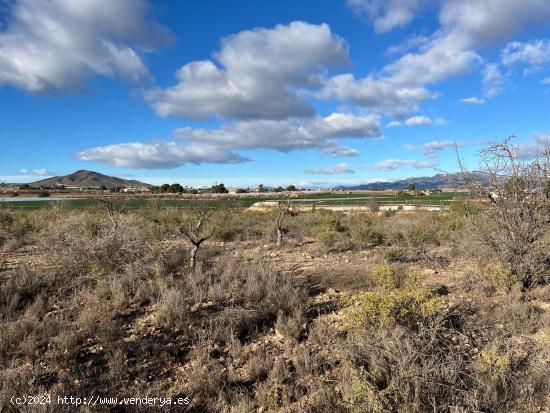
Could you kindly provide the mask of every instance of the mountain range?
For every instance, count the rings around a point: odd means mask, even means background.
[[[441,173],[430,177],[413,177],[401,180],[391,181],[380,181],[363,184],[348,186],[342,186],[338,189],[353,190],[361,190],[406,189],[413,183],[417,189],[431,189],[454,188],[465,188],[466,186],[463,175],[460,173],[451,173],[445,174]],[[481,172],[470,172],[470,178],[479,182],[487,182],[487,175]]]

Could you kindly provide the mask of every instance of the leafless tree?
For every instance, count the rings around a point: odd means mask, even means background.
[[[277,237],[277,247],[281,247],[283,243],[283,221],[290,208],[290,198],[283,200],[278,203],[278,214],[276,219]]]
[[[481,211],[476,217],[475,228],[480,240],[494,253],[499,260],[509,268],[512,283],[520,283],[522,291],[527,291],[538,284],[550,282],[550,202],[546,193],[550,176],[550,148],[547,142],[541,144],[536,153],[527,154],[518,146],[513,146],[510,137],[504,141],[490,146],[481,152],[482,172],[470,173],[458,158],[463,177],[471,189],[483,199]]]
[[[204,242],[211,238],[215,230],[215,225],[208,230],[205,229],[205,221],[208,216],[208,211],[204,209],[199,212],[196,222],[190,221],[187,228],[183,226],[180,227],[180,231],[186,238],[192,247],[190,254],[190,268],[193,274],[196,268],[196,256],[199,249]]]
[[[113,196],[114,197],[109,197],[99,198],[95,199],[95,203],[102,209],[105,211],[110,220],[112,224],[112,228],[114,236],[116,236],[121,216],[127,212],[128,205],[132,198],[127,197],[121,198]]]

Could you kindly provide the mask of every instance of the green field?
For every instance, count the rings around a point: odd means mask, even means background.
[[[332,193],[302,194],[291,198],[291,202],[302,205],[314,204],[331,205],[371,205],[375,203],[382,205],[395,204],[447,205],[457,199],[468,197],[466,193],[448,192],[437,193],[427,196],[396,195],[386,192],[364,192],[344,193],[340,192]],[[214,208],[230,207],[235,208],[246,208],[257,202],[282,200],[275,193],[269,196],[255,197],[227,197],[216,199],[206,199],[202,198],[190,199],[162,199],[160,205],[165,208],[191,208],[199,204]],[[46,207],[56,203],[61,203],[68,208],[89,208],[97,205],[93,199],[71,199],[60,201],[45,199],[39,199],[30,201],[5,201],[0,203],[0,207],[20,209],[34,209]],[[128,209],[142,209],[150,207],[149,201],[143,198],[129,200]]]

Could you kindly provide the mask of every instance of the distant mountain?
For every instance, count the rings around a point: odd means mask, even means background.
[[[391,181],[372,182],[372,183],[341,187],[341,189],[350,190],[369,190],[398,189],[407,189],[410,184],[415,184],[417,189],[431,189],[454,188],[465,188],[466,186],[462,174],[458,173],[451,173],[449,174],[437,174],[431,177],[413,177],[401,180]],[[487,180],[486,175],[480,172],[472,172],[470,174],[471,178],[479,182],[483,182]]]
[[[57,176],[30,183],[29,186],[36,188],[45,187],[53,187],[61,185],[68,187],[79,187],[83,188],[90,187],[99,187],[104,186],[108,188],[113,187],[120,187],[124,188],[129,187],[149,187],[152,185],[134,180],[128,180],[117,177],[108,176],[97,172],[84,170],[80,170],[71,174],[63,176]]]

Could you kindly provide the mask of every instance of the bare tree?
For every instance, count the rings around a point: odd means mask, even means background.
[[[112,228],[114,236],[116,236],[121,216],[127,212],[128,205],[131,199],[131,198],[104,197],[95,199],[96,204],[105,211],[110,220],[112,224]]]
[[[550,150],[548,142],[542,144],[535,153],[526,154],[520,147],[511,144],[511,137],[502,142],[492,145],[481,152],[482,172],[470,173],[459,159],[462,174],[472,191],[478,194],[483,199],[481,213],[474,217],[476,221],[474,227],[480,240],[494,253],[499,260],[509,268],[512,283],[519,283],[524,293],[538,284],[550,282],[550,202],[546,193],[550,176]]]
[[[208,231],[205,230],[205,221],[208,216],[208,210],[205,210],[200,211],[196,222],[191,221],[186,229],[184,226],[180,226],[180,231],[187,239],[192,246],[190,254],[190,268],[193,274],[196,268],[196,256],[198,251],[202,244],[212,236],[215,230],[214,226]]]
[[[290,197],[285,201],[284,199],[278,203],[278,209],[279,211],[276,219],[277,235],[277,246],[281,248],[283,241],[283,221],[286,215],[290,208]]]

